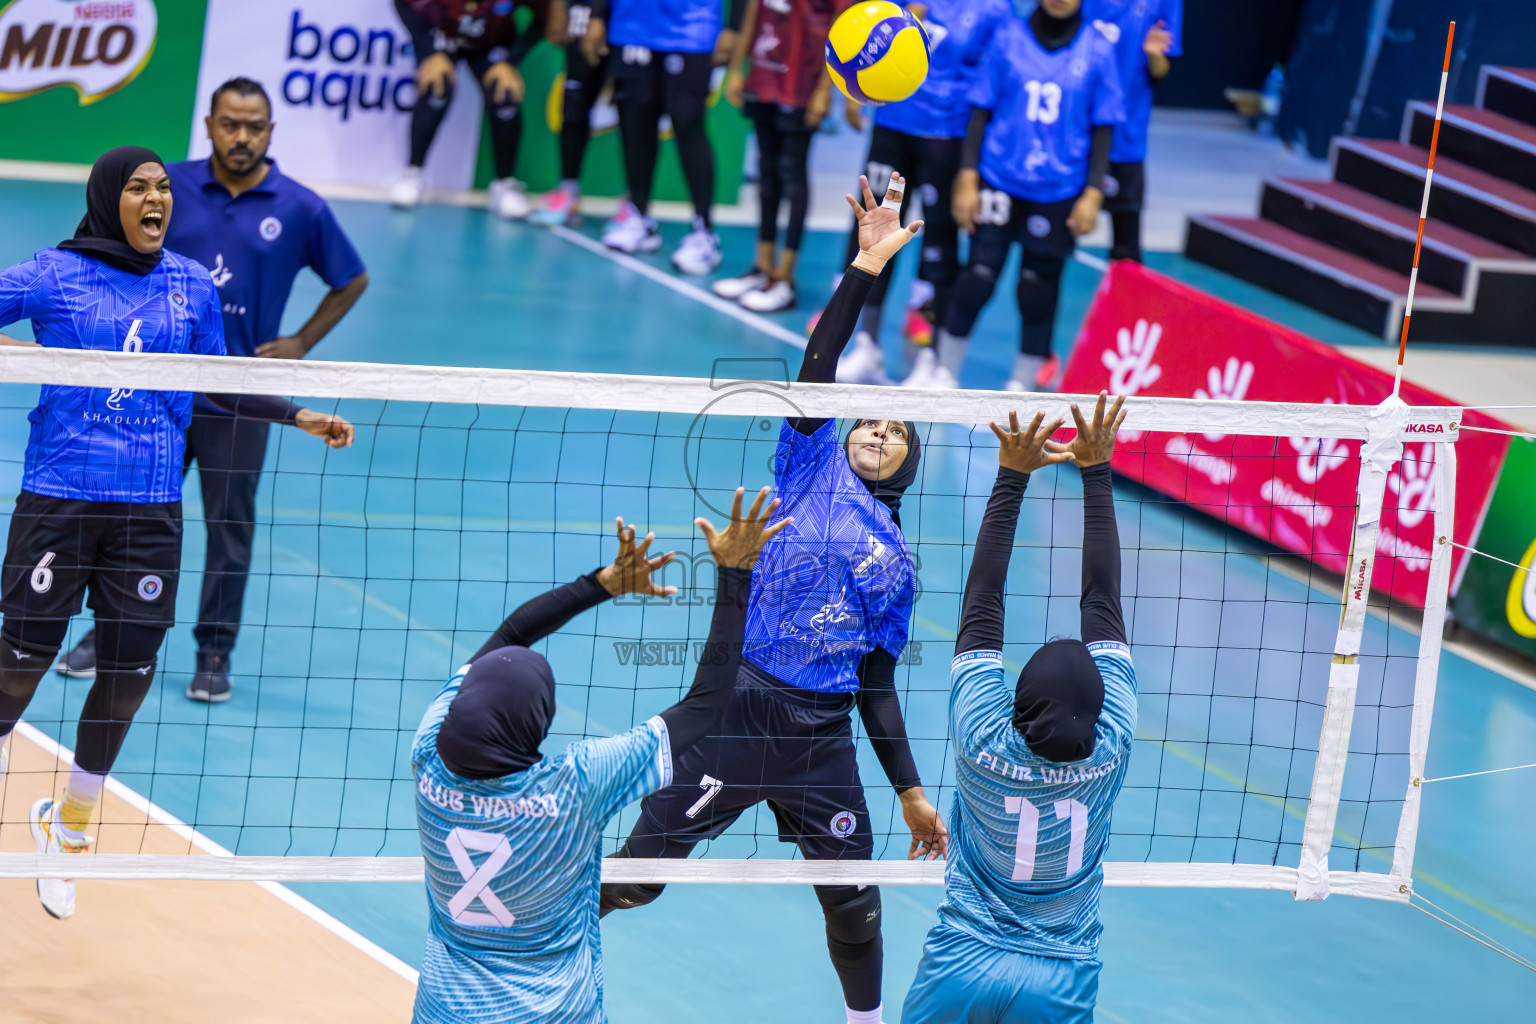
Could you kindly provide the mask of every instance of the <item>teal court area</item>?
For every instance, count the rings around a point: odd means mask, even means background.
[[[356,448],[333,454],[291,431],[272,444],[232,702],[211,707],[185,700],[203,544],[196,485],[186,491],[188,530],[176,628],[116,773],[126,784],[241,854],[416,854],[408,743],[429,697],[518,601],[600,564],[614,514],[656,531],[661,545],[702,553],[688,524],[739,482],[765,484],[776,425],[670,415],[342,401],[360,431]],[[1116,816],[1110,860],[1295,864],[1337,614],[1337,594],[1285,572],[1266,547],[1159,496],[1124,483],[1117,487],[1131,631],[1141,685],[1140,741]],[[337,214],[369,264],[371,290],[316,354],[326,359],[690,376],[745,376],[717,359],[754,359],[752,376],[794,375],[800,353],[783,339],[554,234],[448,206],[402,214],[372,203],[337,202]],[[1100,1019],[1110,1022],[1528,1020],[1530,974],[1408,907],[1340,897],[1302,905],[1283,893],[1185,889],[1106,889]],[[604,922],[607,1009],[614,1022],[840,1019],[841,1003],[813,894],[797,887],[673,885],[654,906]],[[902,510],[921,568],[914,655],[897,680],[929,795],[948,805],[945,729],[947,670],[968,551],[996,462],[989,432],[937,425],[928,432],[920,498]],[[1414,883],[1426,898],[1527,953],[1536,948],[1535,774],[1511,773],[1431,784],[1425,794]],[[657,648],[643,659],[631,641],[703,638],[709,607],[673,602],[606,605],[549,641],[562,705],[552,743],[624,729],[674,700],[691,669]],[[1333,867],[1385,871],[1401,805],[1417,635],[1372,618]],[[1018,662],[1047,637],[1075,631],[1080,527],[1075,472],[1033,481],[1011,573],[1007,657]],[[1518,681],[1445,653],[1427,770],[1435,778],[1536,761],[1536,694]],[[409,964],[418,964],[426,926],[426,898],[418,885],[303,883],[295,891]],[[78,217],[79,186],[14,182],[0,261],[8,265],[63,237]],[[937,888],[885,888],[886,1018],[894,1023],[941,894]],[[1174,256],[1153,256],[1152,264],[1335,343],[1372,340]],[[997,388],[1011,364],[1016,323],[1003,288],[983,319],[964,383]],[[16,494],[33,389],[0,385],[0,495]],[[843,239],[818,232],[806,243],[801,310],[774,321],[794,333],[826,294]],[[860,759],[880,857],[905,855],[905,830],[867,743]],[[69,746],[85,685],[51,675],[27,717]],[[747,815],[706,855],[783,857],[770,812]],[[1057,342],[1064,353],[1099,279],[1092,267],[1070,265]],[[748,262],[751,232],[728,228],[726,271]],[[303,279],[290,306],[292,328],[319,298],[320,285]],[[886,338],[892,373],[900,371],[900,341]],[[629,830],[633,809],[610,830],[609,846]]]

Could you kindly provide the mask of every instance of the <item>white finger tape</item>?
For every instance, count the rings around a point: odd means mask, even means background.
[[[881,204],[882,208],[891,209],[899,209],[904,195],[905,181],[895,179],[894,174],[889,184],[884,198]]]

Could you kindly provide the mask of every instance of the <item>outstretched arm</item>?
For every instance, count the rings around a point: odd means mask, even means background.
[[[999,442],[999,470],[979,531],[965,590],[955,651],[956,655],[975,650],[1002,650],[1003,641],[1005,586],[1016,530],[1018,510],[1031,473],[1039,468],[1073,459],[1066,447],[1048,439],[1065,422],[1059,418],[1043,426],[1044,413],[1037,413],[1027,428],[1021,432],[1016,412],[1010,412],[1008,431],[989,423]]]
[[[731,522],[725,532],[717,532],[707,520],[696,519],[718,564],[717,598],[709,638],[691,688],[682,700],[659,714],[667,725],[669,743],[675,758],[716,728],[734,690],[738,673],[753,566],[765,542],[794,520],[789,516],[770,527],[766,526],[779,506],[777,498],[763,507],[770,488],[762,488],[744,518],[741,511],[744,489],[738,488],[733,503]]]
[[[900,224],[900,207],[906,183],[900,174],[893,174],[883,202],[877,203],[866,177],[860,176],[863,206],[851,196],[845,196],[858,221],[860,252],[846,272],[813,331],[797,379],[801,383],[834,383],[837,363],[855,329],[870,289],[888,260],[919,232],[924,222],[917,220],[904,229]],[[800,434],[811,435],[825,423],[826,419],[792,418],[791,423]]]
[[[947,855],[948,830],[940,814],[928,799],[915,763],[895,686],[895,668],[898,660],[878,645],[860,663],[860,684],[857,699],[861,720],[874,750],[890,783],[899,795],[904,820],[913,835],[907,859],[936,859]]]
[[[1100,392],[1092,423],[1086,423],[1077,405],[1073,403],[1072,412],[1079,432],[1070,447],[1082,471],[1084,494],[1084,530],[1082,552],[1081,636],[1085,643],[1101,640],[1127,643],[1121,607],[1121,555],[1113,498],[1110,464],[1116,433],[1125,419],[1122,396],[1106,411],[1107,392]]]
[[[622,518],[616,518],[619,551],[610,565],[527,601],[513,612],[469,660],[474,661],[490,651],[509,646],[528,647],[559,629],[574,617],[612,597],[628,593],[659,596],[676,594],[677,587],[661,587],[651,580],[651,574],[673,560],[675,553],[670,552],[650,558],[647,553],[655,534],[647,534],[637,545],[634,526],[626,527]]]

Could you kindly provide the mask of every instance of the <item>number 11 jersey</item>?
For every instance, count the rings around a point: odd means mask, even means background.
[[[1087,645],[1104,679],[1105,695],[1091,756],[1076,762],[1056,763],[1034,754],[1013,724],[1014,692],[998,651],[978,650],[958,655],[953,662],[950,728],[957,769],[956,790],[950,813],[951,846],[946,869],[946,896],[939,909],[940,919],[991,945],[1018,952],[1068,959],[1096,957],[1100,933],[1099,896],[1103,881],[1102,862],[1109,838],[1111,810],[1126,776],[1137,717],[1135,673],[1126,645],[1097,641]]]

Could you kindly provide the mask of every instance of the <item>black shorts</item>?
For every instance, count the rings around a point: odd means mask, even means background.
[[[182,546],[182,511],[180,502],[150,504],[88,501],[47,497],[22,490],[17,499],[0,576],[0,611],[9,619],[66,621],[81,610],[81,596],[89,590],[89,605],[99,619],[172,627]]]
[[[786,107],[747,98],[743,106],[743,113],[754,125],[758,131],[771,130],[782,135],[813,135],[817,129],[808,125],[806,119],[806,107]]]
[[[1105,200],[1103,210],[1108,214],[1139,213],[1143,208],[1145,188],[1145,162],[1138,161],[1129,163],[1110,163],[1104,184]]]
[[[808,860],[869,860],[873,851],[872,832],[859,773],[851,720],[853,694],[819,694],[775,685],[745,664],[718,736],[706,737],[676,759],[673,785],[647,798],[631,837],[664,836],[671,842],[687,845],[718,837],[745,811],[766,800],[776,817],[780,841],[795,843]]]
[[[677,96],[689,96],[708,100],[712,70],[713,52],[689,53],[653,51],[643,46],[611,46],[609,69],[615,81],[615,101],[672,106],[668,99]]]
[[[1077,241],[1067,224],[1077,197],[1046,203],[1038,203],[1014,197],[982,180],[981,205],[972,244],[972,262],[976,261],[978,249],[986,251],[1000,245],[1005,249],[1017,241],[1027,253],[1064,260],[1071,256]]]

